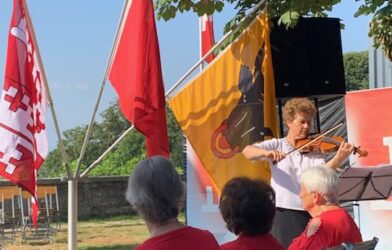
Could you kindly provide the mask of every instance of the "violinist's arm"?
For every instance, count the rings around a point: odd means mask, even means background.
[[[325,166],[335,169],[339,168],[342,163],[354,150],[354,145],[350,144],[346,142],[342,142],[337,152],[333,158],[325,164],[327,165]]]
[[[271,160],[275,161],[279,161],[284,158],[284,154],[278,151],[262,149],[253,145],[249,145],[245,147],[242,152],[245,157],[246,158],[253,161],[257,160],[261,160],[263,158],[268,158]]]

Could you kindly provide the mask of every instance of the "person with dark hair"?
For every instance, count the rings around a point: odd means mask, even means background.
[[[140,250],[165,250],[180,249],[197,250],[201,249],[216,250],[220,249],[218,243],[210,232],[188,226],[186,226],[177,219],[184,197],[184,187],[175,169],[169,160],[160,156],[155,156],[148,159],[140,161],[135,167],[129,179],[126,194],[127,199],[138,214],[143,218],[150,233],[150,238],[143,242],[137,249]]]
[[[286,249],[289,246],[294,238],[298,236],[305,228],[310,218],[309,213],[303,209],[299,196],[300,188],[300,178],[301,174],[305,169],[321,165],[334,169],[338,168],[348,157],[354,151],[354,145],[342,141],[335,155],[327,162],[327,155],[317,151],[304,154],[294,150],[297,141],[308,137],[314,117],[317,111],[314,103],[307,98],[292,98],[286,102],[283,108],[283,121],[288,129],[287,136],[279,139],[275,138],[246,146],[242,152],[245,157],[250,160],[266,160],[270,162],[272,175],[271,184],[276,193],[276,214],[271,233]],[[292,153],[285,155],[290,152]]]
[[[301,187],[300,196],[304,209],[308,211],[312,217],[303,233],[299,237],[295,238],[289,248],[289,250],[300,250],[325,249],[337,246],[343,243],[357,243],[362,241],[362,237],[359,229],[352,218],[343,208],[339,207],[337,198],[338,190],[338,175],[334,170],[322,166],[306,169],[301,176]]]
[[[239,236],[236,240],[221,245],[221,249],[226,250],[235,250],[239,249],[244,250],[264,249],[275,250],[283,250],[283,246],[269,234],[275,213],[275,194],[272,188],[267,184],[260,180],[254,180],[244,177],[232,178],[224,187],[220,199],[219,208],[223,218],[226,223],[228,230]]]

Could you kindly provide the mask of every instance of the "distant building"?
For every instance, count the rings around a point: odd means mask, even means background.
[[[373,46],[373,38],[370,38],[369,59],[369,89],[376,88],[392,87],[392,62],[387,59],[382,49],[375,49]]]

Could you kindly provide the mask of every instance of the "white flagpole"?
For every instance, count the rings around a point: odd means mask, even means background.
[[[243,17],[235,29],[229,32],[220,39],[205,55],[201,57],[199,61],[186,72],[165,94],[166,100],[170,100],[170,95],[199,65],[217,48],[225,41],[227,37],[231,35],[232,33],[237,31],[240,26],[240,24],[244,22],[247,18],[248,17],[258,10],[264,3],[265,5],[266,0],[263,0],[256,5],[247,16]],[[119,143],[121,139],[125,137],[126,133],[127,134],[135,128],[132,126],[122,134],[118,140],[113,144],[93,163],[79,176],[82,177],[87,177],[89,172],[95,167],[96,167],[100,160],[102,160],[112,148]]]
[[[42,80],[42,82],[44,86],[48,104],[51,110],[53,121],[55,126],[56,132],[58,138],[59,146],[65,168],[66,169],[68,178],[71,177],[71,173],[68,162],[68,159],[63,142],[60,130],[52,97],[49,89],[47,80],[45,70],[43,66],[42,60],[39,49],[38,43],[37,43],[34,29],[28,9],[26,2],[23,0],[22,3],[23,3],[23,7],[25,11],[26,22],[27,22],[30,30],[32,39],[34,44],[38,61],[40,68]]]
[[[62,155],[63,160],[67,173],[69,181],[68,182],[68,250],[76,250],[77,224],[77,180],[73,179],[69,166],[67,157],[61,135],[58,123],[56,114],[53,103],[47,83],[47,80],[38,47],[38,45],[35,39],[35,35],[31,20],[25,0],[21,2],[23,2],[26,17],[26,21],[28,22],[32,35],[32,38],[36,47],[37,53],[37,57],[40,65],[41,73],[45,89],[47,95],[48,103],[52,111],[52,114],[55,125],[56,131],[58,137],[60,150]]]
[[[72,178],[68,180],[68,250],[76,250],[77,248],[77,226],[78,204],[78,179]]]
[[[110,63],[107,66],[100,90],[92,116],[85,137],[82,147],[80,155],[78,159],[75,173],[73,177],[68,180],[68,250],[77,250],[77,228],[78,208],[78,204],[77,200],[78,196],[78,183],[80,167],[81,161],[83,158],[85,150],[94,121],[95,117],[103,91],[105,85],[105,81],[108,70]],[[117,33],[113,44],[110,56],[110,62],[112,62],[112,57],[113,52],[117,43],[119,28],[122,22],[127,4],[128,4],[128,0],[125,0],[119,24],[117,29]]]
[[[132,1],[129,2],[129,0],[125,0],[122,12],[119,23],[117,29],[116,35],[113,43],[109,59],[101,85],[100,91],[97,98],[96,102],[90,122],[89,126],[88,126],[82,147],[79,158],[78,158],[75,172],[74,177],[77,178],[79,177],[81,162],[84,156],[86,148],[89,138],[91,131],[95,118],[105,85],[106,81],[107,75],[111,67],[114,56],[114,54],[116,50],[118,45],[119,35],[124,25],[125,21],[125,13],[129,13],[127,11],[132,3]]]
[[[201,59],[203,57],[202,50],[202,28],[203,22],[202,24],[203,20],[202,21],[203,16],[199,17],[199,58]],[[200,63],[200,73],[203,69],[203,63],[204,62]]]
[[[100,91],[98,95],[97,101],[92,115],[91,120],[86,133],[83,144],[77,164],[75,173],[73,177],[69,170],[68,171],[68,215],[68,250],[77,250],[77,232],[78,210],[78,183],[80,164],[83,158],[85,150],[93,124],[95,119],[95,115],[98,109],[99,104],[105,84],[106,75],[109,69],[109,64],[106,69],[104,78],[102,82]],[[117,28],[117,34],[112,47],[110,62],[112,61],[112,56],[118,36],[119,28]],[[128,0],[125,0],[123,9],[120,20],[120,25],[125,12],[125,7],[127,6]],[[60,138],[60,144],[62,144],[62,140]]]

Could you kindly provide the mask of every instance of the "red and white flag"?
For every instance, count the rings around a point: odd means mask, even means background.
[[[0,174],[32,194],[33,221],[36,225],[38,213],[38,206],[36,196],[36,184],[37,172],[48,152],[48,147],[45,122],[44,120],[47,106],[46,94],[41,73],[42,65],[39,65],[37,44],[35,43],[33,27],[29,27],[27,6],[23,0],[13,0],[13,10],[8,39],[8,45],[4,84],[1,96],[0,107]]]
[[[213,47],[215,43],[213,25],[213,19],[212,15],[208,16],[206,14],[199,18],[201,18],[201,56],[203,56]],[[205,60],[209,63],[216,57],[213,53],[210,53]]]
[[[165,105],[166,105],[160,59],[160,55],[152,0],[134,0],[127,2],[124,16],[121,22],[111,63],[107,77],[115,89],[119,97],[120,107],[124,115],[135,127],[139,131],[145,136],[148,157],[155,155],[169,156],[169,148],[167,132]]]

